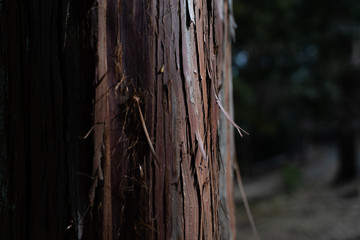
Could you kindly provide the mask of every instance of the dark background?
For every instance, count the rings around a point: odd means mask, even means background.
[[[236,40],[233,46],[234,106],[236,122],[251,134],[243,139],[236,135],[237,157],[244,175],[253,176],[285,164],[296,154],[301,153],[310,143],[335,143],[340,153],[344,152],[346,159],[355,158],[355,139],[359,128],[360,94],[359,71],[360,63],[360,1],[336,1],[278,0],[274,1],[262,0],[243,0],[234,2],[234,14],[237,25]],[[354,167],[355,160],[346,160],[348,164],[347,169]],[[354,178],[356,172],[346,174]]]

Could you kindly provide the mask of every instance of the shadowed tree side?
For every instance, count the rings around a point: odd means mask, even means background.
[[[91,34],[89,12],[93,6],[92,1],[77,1],[71,5],[68,1],[6,1],[1,1],[0,15],[1,19],[1,62],[1,127],[1,157],[0,161],[1,171],[1,223],[0,239],[75,239],[75,229],[81,227],[78,223],[78,215],[88,200],[87,194],[91,181],[83,175],[91,171],[92,145],[91,139],[86,140],[80,139],[93,124],[92,113],[93,83],[95,60],[94,48],[91,47]]]
[[[219,217],[221,232],[221,239],[236,239],[235,210],[233,191],[234,167],[235,156],[234,133],[234,129],[230,122],[226,119],[225,115],[220,113],[220,119],[218,128],[219,134],[220,165],[219,176],[219,182],[220,204]],[[223,105],[225,109],[232,116],[234,116],[233,97],[232,73],[231,40],[230,35],[234,34],[235,23],[232,17],[232,2],[229,0],[229,5],[225,4],[224,7],[224,13],[228,12],[227,21],[224,21],[223,35],[224,37],[222,44],[224,54],[224,58],[222,62],[221,87],[219,93]]]

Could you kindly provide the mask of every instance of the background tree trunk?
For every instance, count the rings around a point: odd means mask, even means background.
[[[220,94],[227,109],[231,111],[231,51],[229,28],[230,10],[228,1],[137,1],[35,1],[4,1],[1,6],[1,53],[1,90],[5,93],[0,100],[6,106],[0,110],[0,116],[4,116],[0,130],[3,134],[0,140],[1,148],[1,184],[2,190],[1,207],[2,233],[6,239],[61,239],[65,238],[102,239],[204,239],[235,238],[234,209],[232,198],[232,184],[233,132],[229,123],[220,117],[214,94]]]
[[[1,32],[1,93],[1,115],[1,149],[0,168],[1,190],[0,239],[75,239],[75,227],[79,227],[78,222],[78,212],[88,199],[87,195],[91,181],[80,173],[91,172],[92,144],[91,139],[85,140],[80,139],[93,124],[92,109],[94,65],[95,61],[94,51],[90,48],[91,38],[89,12],[93,4],[86,1],[78,1],[70,6],[70,1],[30,1],[10,0],[0,2]]]
[[[358,177],[357,154],[357,137],[358,127],[355,120],[360,118],[360,112],[358,106],[360,99],[358,94],[360,87],[358,76],[359,76],[359,66],[352,64],[345,68],[338,78],[338,85],[339,93],[341,97],[337,107],[338,117],[337,141],[339,152],[339,167],[334,183],[335,185],[339,184],[343,184],[351,181]]]

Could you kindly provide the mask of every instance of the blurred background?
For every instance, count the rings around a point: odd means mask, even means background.
[[[261,239],[360,239],[360,206],[358,174],[360,170],[360,139],[359,135],[360,123],[360,1],[352,0],[316,0],[233,0],[233,13],[237,24],[236,39],[233,45],[233,76],[235,121],[251,134],[242,138],[236,135],[236,145],[237,157],[250,203]],[[238,235],[238,239],[253,239],[240,194],[236,192]]]

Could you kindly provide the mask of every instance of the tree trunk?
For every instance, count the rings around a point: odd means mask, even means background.
[[[78,209],[88,201],[87,193],[91,182],[79,173],[91,172],[92,143],[91,139],[85,140],[80,139],[92,125],[92,104],[95,57],[90,45],[90,28],[88,24],[88,11],[93,6],[85,1],[78,1],[69,8],[70,3],[63,1],[35,1],[8,0],[0,2],[1,32],[1,86],[1,116],[1,150],[0,167],[1,190],[0,239],[74,239],[77,223]]]
[[[338,135],[337,139],[339,152],[339,168],[334,183],[337,184],[342,184],[353,180],[358,176],[357,163],[357,143],[356,139],[358,128],[356,121],[360,118],[359,103],[360,99],[358,94],[360,87],[358,76],[360,71],[358,66],[350,65],[345,68],[342,74],[339,75],[338,84],[340,98],[337,111],[338,111],[339,126],[337,131]]]
[[[234,206],[232,200],[232,173],[233,143],[232,128],[225,118],[221,118],[214,94],[219,94],[227,111],[232,109],[231,90],[231,48],[229,32],[230,7],[228,1],[202,1],[198,0],[176,1],[115,1],[111,0],[85,1],[7,1],[1,5],[0,13],[2,22],[1,49],[1,89],[4,93],[0,99],[6,108],[0,108],[0,116],[4,116],[0,126],[1,137],[0,142],[1,152],[1,209],[2,233],[5,239],[206,239],[235,239]]]

